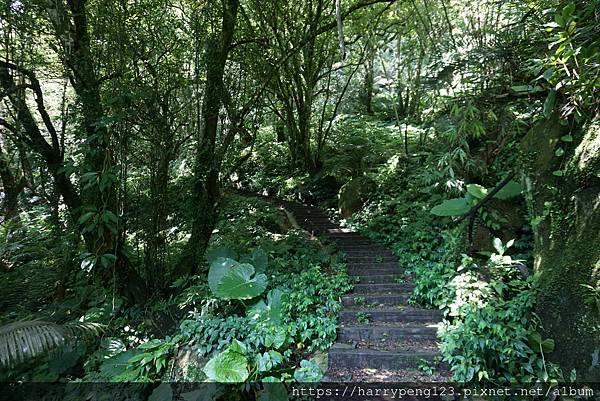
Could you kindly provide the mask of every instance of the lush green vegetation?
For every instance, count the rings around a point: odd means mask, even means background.
[[[121,382],[194,381],[249,382],[245,393],[262,400],[286,398],[284,385],[262,389],[256,381],[284,383],[320,381],[327,368],[325,353],[335,341],[343,295],[354,287],[343,258],[330,243],[305,231],[272,199],[283,199],[317,206],[342,223],[391,248],[416,285],[409,303],[442,310],[444,321],[438,336],[442,358],[455,381],[529,384],[600,380],[600,127],[598,123],[600,79],[599,1],[354,0],[345,2],[224,0],[217,2],[142,0],[119,2],[100,0],[10,0],[0,5],[0,198],[2,209],[0,220],[0,381],[110,381]]]

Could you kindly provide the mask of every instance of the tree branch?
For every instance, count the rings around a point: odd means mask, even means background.
[[[459,217],[459,218],[456,222],[457,224],[461,222],[468,217],[474,215],[476,211],[480,209],[483,205],[493,197],[505,186],[513,179],[517,172],[513,172],[508,175],[491,191],[479,202],[466,213]]]

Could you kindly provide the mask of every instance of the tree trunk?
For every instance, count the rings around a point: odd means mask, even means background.
[[[3,205],[2,206],[4,217],[7,220],[14,218],[18,213],[18,197],[23,187],[22,183],[18,182],[9,165],[7,155],[4,151],[0,140],[0,181],[4,195]]]
[[[361,98],[363,104],[368,115],[373,115],[373,96],[374,74],[375,48],[369,40],[367,54],[364,67],[365,69],[365,74],[363,84],[363,92]]]
[[[597,150],[600,145],[600,126],[597,122],[583,129],[575,129],[570,133],[576,142],[563,142],[560,138],[568,133],[568,129],[559,124],[558,117],[554,116],[551,120],[545,120],[530,130],[523,142],[528,168],[526,179],[530,205],[534,217],[544,216],[542,222],[534,226],[535,244],[535,265],[538,293],[537,312],[541,318],[545,336],[555,340],[555,351],[548,356],[549,360],[560,364],[567,376],[572,369],[576,369],[578,381],[600,381],[599,357],[600,345],[598,330],[600,323],[600,304],[595,304],[590,290],[584,286],[598,287],[600,283],[600,182],[600,155]],[[566,151],[563,156],[556,156],[554,151],[560,147]],[[564,171],[562,177],[552,174],[558,170]]]
[[[64,51],[61,55],[71,74],[70,79],[73,87],[81,103],[83,129],[85,133],[85,171],[97,174],[97,178],[80,194],[85,206],[93,206],[97,214],[109,212],[116,214],[118,207],[116,195],[115,175],[113,171],[114,159],[110,145],[111,133],[103,120],[104,114],[100,92],[101,79],[99,80],[90,48],[87,13],[85,0],[69,0],[65,6],[64,0],[49,0],[48,13],[53,24],[57,39],[63,42]],[[105,228],[94,240],[92,244],[86,242],[91,253],[98,256],[105,254],[117,254],[121,248],[116,230]],[[112,266],[108,265],[103,268],[102,275],[108,280],[112,275]]]
[[[181,257],[176,270],[176,274],[197,274],[201,258],[204,254],[215,226],[217,218],[217,207],[220,194],[219,177],[221,161],[216,151],[216,144],[220,110],[224,100],[225,90],[223,79],[225,72],[225,68],[234,34],[239,2],[239,0],[224,0],[222,12],[223,17],[221,31],[207,41],[206,54],[206,86],[202,109],[202,122],[201,137],[197,146],[192,193],[192,208],[196,211],[192,218],[192,226],[191,235]]]

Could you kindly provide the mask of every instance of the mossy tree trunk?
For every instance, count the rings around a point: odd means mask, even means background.
[[[567,376],[572,369],[576,369],[578,380],[600,381],[600,310],[589,299],[590,291],[585,285],[597,288],[600,283],[600,125],[596,123],[581,129],[564,127],[559,124],[558,116],[537,124],[526,136],[523,145],[529,169],[526,174],[529,201],[534,222],[543,218],[538,224],[534,223],[535,245],[535,275],[539,290],[537,312],[541,318],[545,336],[554,339],[556,346],[554,352],[547,356],[549,360],[560,364]]]
[[[176,267],[176,275],[196,275],[199,271],[199,266],[217,221],[218,203],[220,196],[220,189],[219,176],[224,154],[227,150],[226,145],[230,141],[224,138],[222,148],[218,152],[217,145],[219,122],[219,114],[226,97],[224,82],[225,69],[235,32],[239,4],[239,0],[228,0],[222,2],[222,23],[220,31],[208,39],[206,49],[206,87],[203,101],[202,114],[202,128],[196,150],[192,195],[192,205],[194,212],[192,223],[191,235]]]

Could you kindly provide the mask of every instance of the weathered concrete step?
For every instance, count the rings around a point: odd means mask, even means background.
[[[328,223],[332,223],[332,221],[327,216],[323,215],[316,215],[300,216],[294,215],[294,217],[298,222],[303,221],[310,222],[308,223],[315,224]],[[336,224],[336,228],[339,228],[339,224]]]
[[[356,242],[345,241],[341,244],[345,247],[359,247],[363,248],[366,247],[370,247],[374,244],[373,242],[369,242],[362,240],[356,240]],[[328,240],[334,244],[340,251],[342,247],[340,247],[340,242],[335,240],[332,240],[328,238]]]
[[[404,283],[407,279],[401,274],[376,275],[362,275],[356,276],[359,280],[358,283],[363,284],[377,284],[398,283]]]
[[[394,262],[398,263],[397,257],[393,256],[382,256],[376,255],[362,256],[347,255],[346,260],[350,263],[377,263]]]
[[[422,324],[415,324],[399,326],[376,326],[370,325],[368,326],[356,325],[347,326],[338,328],[338,335],[337,339],[339,342],[356,341],[380,341],[384,339],[387,341],[400,341],[405,339],[418,340],[435,340],[437,336],[438,325],[430,322],[426,322]]]
[[[329,351],[329,365],[338,368],[359,368],[382,369],[397,369],[411,367],[418,367],[422,360],[433,361],[438,354],[437,352],[430,350],[403,352],[381,351],[368,349],[350,348],[343,344],[334,344]]]
[[[345,251],[341,250],[340,252],[344,254],[348,258],[365,257],[369,257],[377,259],[382,258],[395,258],[396,256],[390,251],[379,251],[365,250],[349,251]]]
[[[345,229],[339,229],[329,231],[327,236],[337,241],[342,240],[369,240],[368,238],[357,232],[349,231]]]
[[[358,240],[364,241],[368,241],[374,244],[379,245],[383,244],[378,243],[372,239],[358,232],[347,229],[343,229],[341,228],[337,230],[333,230],[329,233],[329,237],[334,240],[342,244],[346,242],[350,242]]]
[[[389,252],[391,253],[390,249],[373,243],[369,244],[356,244],[350,243],[348,244],[337,244],[337,247],[340,251],[345,252],[370,251],[375,252]]]
[[[294,214],[294,217],[301,217],[305,218],[310,217],[327,217],[325,213],[324,212],[318,209],[304,208],[301,208],[291,207],[286,209],[290,212]]]
[[[352,322],[360,322],[360,318],[368,319],[368,322],[427,322],[434,321],[437,319],[441,319],[441,313],[437,310],[415,309],[409,308],[403,309],[387,307],[389,308],[372,308],[360,307],[360,309],[344,309],[339,314],[340,321],[345,323]]]
[[[336,226],[332,222],[331,225],[325,226],[319,225],[319,226],[307,224],[300,224],[301,227],[306,230],[315,233],[320,234],[318,235],[324,234],[330,229]]]
[[[353,294],[410,294],[414,288],[414,284],[403,284],[355,284]]]
[[[398,266],[390,268],[383,268],[361,267],[353,267],[347,269],[349,275],[358,276],[367,276],[388,275],[392,274],[399,275],[403,275],[405,271]]]
[[[408,295],[362,295],[364,296],[356,295],[351,295],[343,297],[343,306],[357,306],[374,305],[372,304],[381,305],[401,305],[406,303],[411,296],[407,294]]]
[[[359,268],[364,269],[371,269],[392,268],[399,268],[399,263],[394,261],[395,262],[365,262],[347,261],[347,265],[349,269]]]

